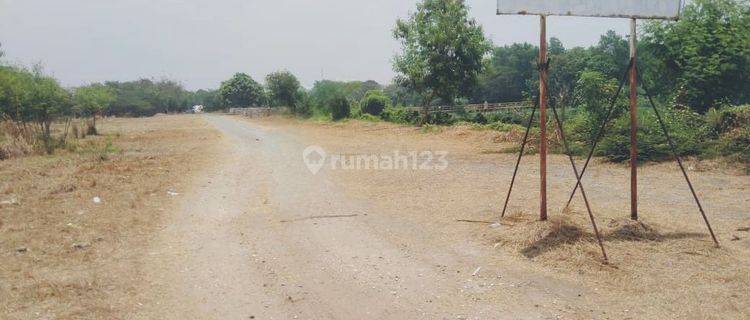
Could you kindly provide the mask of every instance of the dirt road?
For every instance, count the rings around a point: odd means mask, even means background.
[[[184,200],[163,231],[149,256],[153,294],[142,312],[134,315],[139,318],[204,319],[348,319],[531,318],[540,319],[597,314],[596,302],[590,299],[589,290],[570,282],[553,279],[526,272],[513,262],[487,266],[483,257],[490,255],[487,248],[469,243],[448,243],[422,226],[378,211],[367,201],[349,198],[326,170],[314,175],[304,165],[301,155],[306,145],[289,136],[264,130],[256,126],[229,118],[212,116],[207,119],[226,135],[224,150],[213,166],[196,178],[193,188],[180,195]],[[416,247],[408,246],[414,239],[429,240]],[[320,216],[342,216],[326,219]],[[541,304],[555,307],[539,308]]]
[[[744,314],[747,294],[726,288],[742,288],[747,281],[746,275],[711,286],[701,281],[701,277],[737,273],[738,263],[725,272],[712,265],[683,258],[669,248],[655,250],[670,256],[644,259],[660,267],[651,269],[630,261],[611,268],[598,264],[592,247],[572,249],[585,255],[559,258],[592,261],[594,268],[581,267],[560,273],[497,250],[497,238],[486,225],[454,223],[456,218],[492,219],[498,208],[450,196],[451,185],[457,186],[455,195],[498,193],[484,184],[506,185],[493,181],[480,182],[473,190],[461,187],[460,177],[495,172],[488,163],[467,165],[460,153],[451,159],[453,167],[446,172],[412,172],[335,171],[326,166],[316,175],[310,172],[302,160],[303,150],[325,133],[314,130],[293,130],[274,124],[249,122],[229,117],[209,116],[205,119],[225,136],[213,162],[193,178],[192,187],[180,192],[180,207],[165,218],[167,222],[153,243],[144,266],[148,283],[143,292],[140,305],[128,318],[149,319],[601,319],[643,319],[668,315],[702,319],[712,311],[692,302],[704,292],[711,299],[724,296],[722,308],[730,315]],[[360,145],[318,141],[340,152],[363,153],[417,147],[413,142],[362,141]],[[685,271],[683,275],[695,281],[687,287],[677,275],[663,275],[668,261],[669,268],[700,264],[709,270]],[[689,245],[710,248],[698,224],[696,233],[687,233],[674,239],[696,238]],[[747,188],[747,181],[722,179],[726,188]],[[534,207],[532,194],[521,191],[522,207]],[[746,218],[739,203],[729,204],[733,217]],[[619,262],[635,259],[628,253],[620,253]],[[715,255],[700,250],[689,258]],[[652,274],[630,273],[630,269],[642,268]],[[622,282],[622,290],[612,288]]]

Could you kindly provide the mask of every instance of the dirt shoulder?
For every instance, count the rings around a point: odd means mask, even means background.
[[[329,154],[360,155],[432,150],[448,151],[449,166],[445,171],[395,170],[336,170],[332,173],[350,197],[373,203],[394,222],[381,226],[413,250],[428,257],[438,243],[461,252],[486,248],[490,255],[473,255],[474,262],[489,272],[493,266],[503,268],[513,261],[532,274],[576,282],[609,302],[592,311],[595,318],[745,318],[749,316],[750,276],[745,271],[750,261],[750,211],[750,179],[739,171],[721,167],[709,162],[688,161],[691,176],[722,245],[721,249],[715,249],[680,173],[674,163],[648,164],[640,168],[641,224],[629,224],[629,168],[597,161],[584,181],[611,260],[611,265],[603,265],[580,195],[575,198],[572,208],[564,214],[562,208],[575,182],[567,158],[551,155],[549,174],[551,223],[540,223],[533,219],[538,205],[538,161],[536,156],[524,157],[509,211],[511,216],[498,225],[489,224],[498,220],[515,161],[515,155],[498,152],[509,147],[512,139],[500,133],[458,128],[425,131],[417,128],[383,123],[352,121],[344,123],[320,123],[280,118],[244,120],[267,129],[290,134],[303,143],[322,146]],[[558,308],[554,301],[537,301],[542,308]],[[419,226],[419,230],[397,227],[399,220],[405,226]]]
[[[81,318],[118,319],[131,310],[138,308],[139,280],[143,277],[141,266],[150,239],[156,234],[163,215],[176,202],[170,191],[179,192],[192,172],[199,170],[209,159],[211,149],[221,138],[202,118],[187,116],[165,116],[139,119],[107,119],[100,123],[101,136],[81,140],[79,150],[74,152],[61,151],[52,156],[38,156],[0,161],[0,261],[0,319],[74,319]]]

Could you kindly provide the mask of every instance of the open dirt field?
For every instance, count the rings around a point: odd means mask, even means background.
[[[209,115],[107,120],[102,127],[121,151],[104,157],[99,153],[26,158],[0,162],[1,214],[0,318],[111,319],[708,319],[745,319],[750,317],[750,177],[711,163],[689,162],[690,172],[723,247],[714,248],[677,167],[669,163],[644,166],[641,171],[641,224],[629,224],[628,167],[595,162],[584,181],[612,263],[603,265],[579,196],[564,214],[562,208],[575,182],[566,158],[552,155],[550,169],[550,222],[536,222],[538,157],[525,156],[507,219],[498,220],[516,156],[498,152],[511,146],[503,134],[455,127],[425,132],[416,128],[356,121],[332,124],[277,118],[259,120]],[[356,170],[326,165],[314,175],[303,162],[303,151],[310,145],[321,146],[329,155],[354,156],[432,151],[447,152],[445,170]]]

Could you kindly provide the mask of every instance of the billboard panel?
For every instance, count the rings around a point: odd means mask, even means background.
[[[498,0],[498,14],[572,16],[607,17],[633,18],[644,19],[666,19],[675,20],[679,18],[682,0]]]

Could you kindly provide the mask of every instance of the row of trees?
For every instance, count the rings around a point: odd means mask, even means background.
[[[402,51],[394,58],[393,67],[397,74],[392,85],[383,86],[374,81],[343,81],[319,80],[308,90],[302,87],[299,80],[288,71],[280,71],[267,75],[263,85],[246,73],[238,73],[221,84],[218,90],[187,91],[176,81],[144,79],[126,82],[113,81],[66,90],[37,67],[30,69],[0,64],[0,112],[4,118],[19,122],[35,122],[45,131],[51,121],[60,116],[88,116],[94,129],[97,115],[123,115],[140,116],[183,111],[196,104],[204,105],[208,111],[233,107],[260,106],[287,107],[295,113],[308,116],[317,115],[339,118],[364,114],[402,121],[440,122],[450,118],[446,116],[428,117],[427,109],[437,104],[445,105],[525,100],[535,96],[538,84],[536,69],[538,48],[527,43],[495,47],[486,39],[481,26],[471,17],[463,0],[422,0],[407,19],[397,21],[392,36],[402,44]],[[703,114],[722,104],[742,104],[750,102],[750,34],[750,4],[741,0],[696,0],[688,3],[680,22],[646,22],[639,44],[640,66],[647,84],[660,101]],[[585,110],[591,125],[601,118],[606,99],[613,94],[628,62],[628,44],[625,36],[609,30],[595,46],[567,48],[556,38],[550,39],[550,102],[565,108]],[[421,106],[424,111],[421,117],[408,113],[398,106]]]
[[[448,105],[466,103],[518,101],[535,97],[538,85],[536,70],[538,47],[527,43],[494,47],[485,37],[481,26],[470,16],[464,1],[452,0],[422,0],[407,19],[397,21],[392,35],[402,44],[402,50],[394,59],[393,67],[397,74],[394,83],[385,87],[373,82],[318,80],[310,91],[303,90],[294,76],[286,72],[268,75],[266,91],[246,75],[241,76],[257,98],[250,103],[231,102],[240,105],[264,104],[289,106],[302,114],[331,113],[330,102],[342,96],[348,98],[356,114],[366,91],[376,90],[390,99],[389,104],[421,106],[426,110],[435,104]],[[680,22],[646,22],[639,43],[639,67],[643,71],[646,84],[659,100],[702,113],[724,104],[741,104],[750,102],[750,32],[750,7],[745,0],[696,0],[688,4]],[[609,30],[591,47],[566,48],[559,39],[553,38],[548,42],[551,65],[549,81],[550,102],[565,107],[582,107],[596,114],[615,91],[629,61],[629,48],[626,36]],[[422,121],[430,121],[424,111]]]
[[[528,44],[516,44],[492,48],[484,37],[481,27],[469,17],[464,1],[450,0],[423,0],[407,20],[398,20],[393,36],[402,43],[402,52],[395,57],[394,68],[398,73],[396,82],[419,96],[424,107],[433,103],[452,104],[463,99],[478,103],[485,102],[517,101],[535,95],[537,86],[536,71],[538,47]],[[647,83],[653,88],[653,92],[665,101],[670,100],[702,113],[722,103],[739,104],[750,102],[750,19],[750,7],[745,0],[696,0],[688,3],[680,22],[646,22],[639,46],[640,68],[645,71]],[[549,44],[549,52],[551,59],[550,92],[552,103],[575,105],[582,102],[573,101],[576,89],[584,82],[597,78],[603,87],[621,78],[629,59],[628,42],[624,36],[609,30],[593,47],[566,49],[558,39],[552,38]]]

